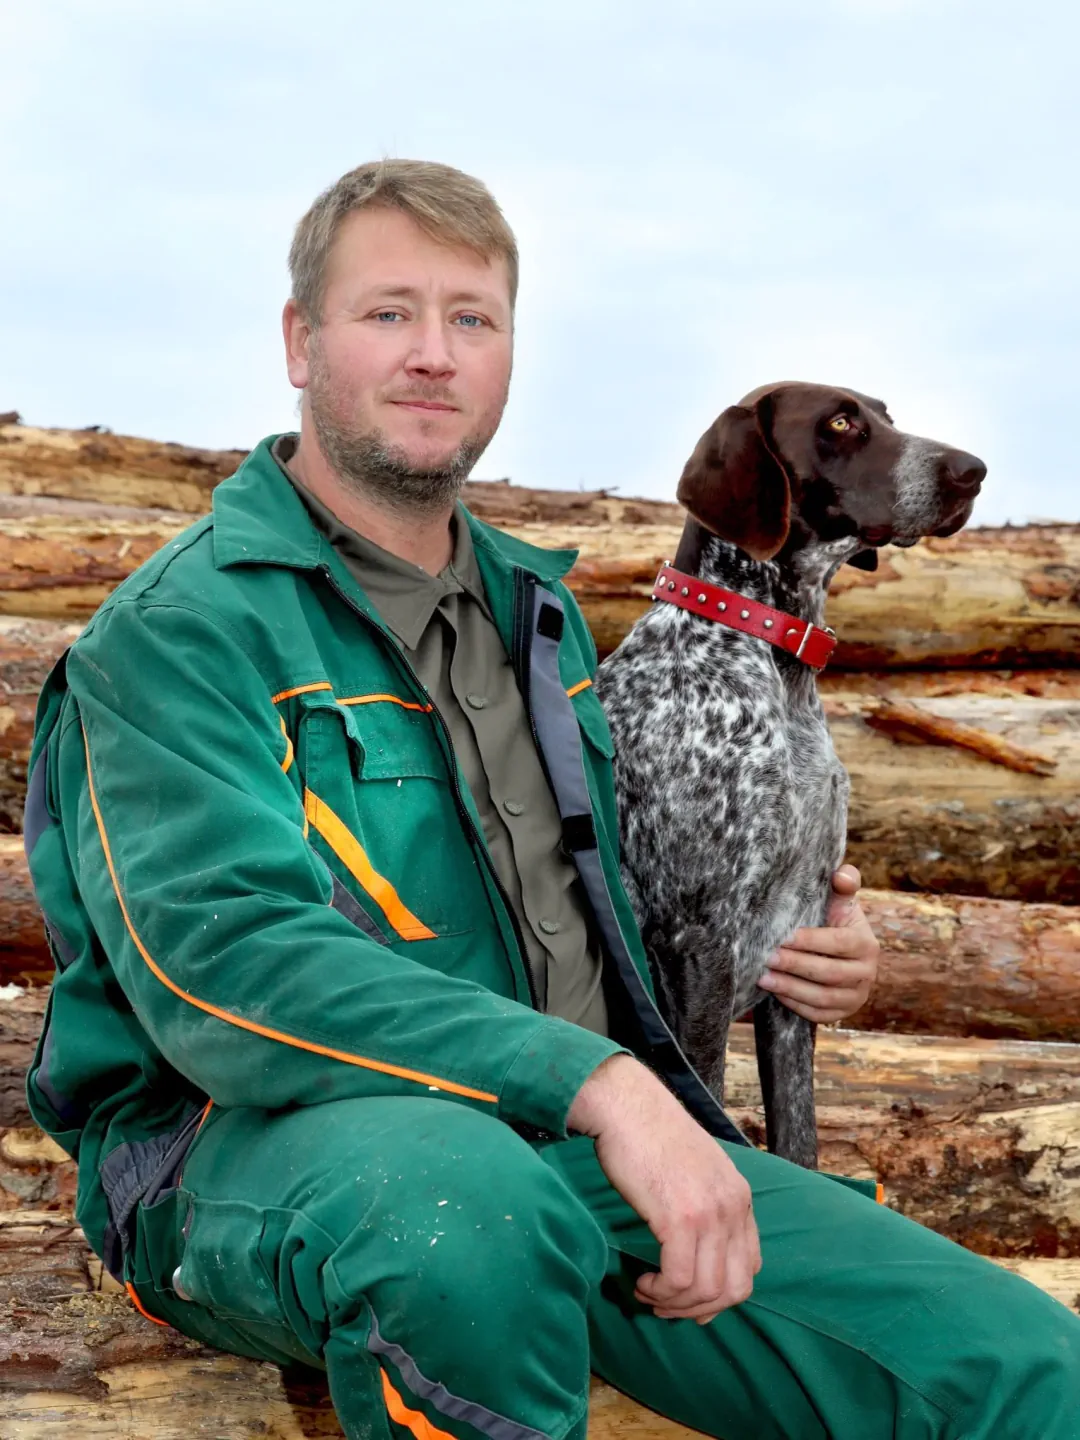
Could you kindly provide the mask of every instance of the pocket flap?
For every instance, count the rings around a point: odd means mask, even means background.
[[[592,747],[610,760],[615,756],[615,748],[609,725],[602,705],[592,686],[588,685],[573,695],[571,699],[581,730]]]

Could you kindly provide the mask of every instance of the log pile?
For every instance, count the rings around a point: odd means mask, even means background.
[[[827,618],[840,635],[836,657],[819,682],[835,745],[853,780],[848,856],[864,873],[863,903],[883,947],[879,986],[850,1029],[819,1032],[817,1091],[823,1169],[882,1181],[892,1207],[1022,1274],[1080,1312],[1080,524],[979,528],[903,550],[883,549],[876,573],[845,568],[833,583]],[[73,1219],[75,1165],[32,1125],[23,1088],[47,1000],[52,965],[31,890],[20,838],[36,697],[45,675],[113,587],[211,507],[214,486],[237,467],[243,452],[214,452],[90,431],[39,430],[0,416],[0,1431],[31,1440],[67,1433],[164,1439],[206,1432],[289,1437],[341,1436],[321,1378],[213,1353],[139,1317],[90,1253]],[[646,608],[658,565],[675,554],[682,522],[678,506],[602,492],[528,491],[504,482],[471,482],[464,499],[476,515],[537,544],[581,552],[569,578],[604,656]],[[740,1025],[731,1039],[728,1103],[752,1139],[764,1141],[750,1027]],[[595,1437],[632,1428],[650,1440],[687,1435],[599,1384],[593,1390],[590,1430]]]

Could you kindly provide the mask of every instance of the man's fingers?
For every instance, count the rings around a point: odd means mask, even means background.
[[[654,1312],[659,1319],[690,1319],[695,1320],[700,1324],[707,1323],[716,1317],[727,1306],[720,1306],[715,1301],[690,1308],[655,1307]]]
[[[697,1238],[692,1282],[680,1290],[669,1288],[674,1278],[685,1273],[686,1251],[666,1258],[666,1246],[661,1245],[661,1272],[644,1275],[638,1281],[635,1294],[639,1301],[652,1307],[659,1318],[684,1318],[706,1323],[722,1311],[747,1299],[752,1291],[754,1277],[761,1269],[760,1241],[751,1201],[747,1195],[744,1212],[717,1217]],[[665,1284],[666,1268],[672,1271]]]
[[[855,926],[838,926],[802,927],[779,948],[837,957],[843,959],[862,959],[878,947],[870,929],[861,925]]]
[[[871,980],[874,970],[873,963],[869,960],[836,958],[806,951],[793,950],[788,947],[782,947],[771,959],[766,975],[791,975],[819,985],[854,988],[861,982]]]
[[[661,1244],[659,1273],[641,1277],[637,1287],[648,1295],[649,1302],[655,1304],[669,1302],[690,1292],[696,1276],[696,1258],[698,1246],[698,1232],[691,1226],[685,1224],[677,1227],[672,1237]]]
[[[868,987],[819,984],[790,974],[776,973],[767,985],[764,976],[759,984],[786,1003],[794,1002],[836,1011],[841,1016],[862,1005],[868,996]]]
[[[751,1217],[749,1229],[743,1230],[705,1253],[705,1247],[699,1248],[699,1275],[712,1277],[711,1285],[699,1296],[673,1297],[664,1303],[655,1305],[655,1312],[659,1318],[693,1319],[702,1324],[708,1323],[719,1313],[748,1299],[752,1293],[754,1276],[762,1266],[756,1228]]]
[[[833,874],[831,878],[832,888],[838,893],[844,895],[854,895],[861,886],[861,874],[856,866],[849,864],[843,864]]]

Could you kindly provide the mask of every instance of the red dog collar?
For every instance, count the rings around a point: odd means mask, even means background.
[[[661,567],[654,585],[652,599],[666,601],[686,610],[769,642],[817,670],[825,667],[837,643],[835,632],[830,627],[820,627],[675,569],[668,562]]]

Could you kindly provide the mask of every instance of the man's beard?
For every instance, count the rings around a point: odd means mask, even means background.
[[[348,422],[348,403],[339,388],[334,385],[316,341],[309,354],[309,380],[306,393],[315,432],[324,457],[344,485],[355,494],[402,513],[421,518],[444,511],[457,499],[469,474],[493,436],[499,415],[489,429],[465,437],[450,455],[434,466],[416,466],[403,446],[392,444],[377,426],[364,430]],[[444,394],[418,393],[412,398],[443,402]]]

